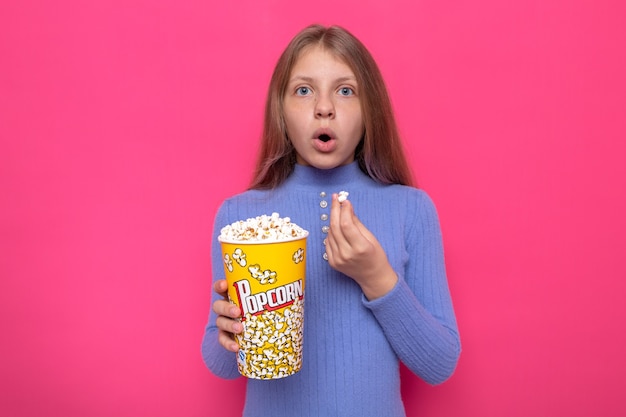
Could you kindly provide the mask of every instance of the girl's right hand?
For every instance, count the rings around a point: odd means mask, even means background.
[[[239,346],[234,339],[234,335],[243,332],[243,325],[237,320],[240,316],[240,309],[235,305],[228,301],[227,290],[227,284],[226,280],[217,280],[214,285],[214,291],[224,298],[216,300],[213,304],[213,310],[218,316],[216,320],[216,325],[219,329],[218,338],[218,342],[226,349],[233,352],[239,351]]]

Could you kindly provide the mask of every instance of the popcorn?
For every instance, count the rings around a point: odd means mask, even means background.
[[[271,216],[263,215],[235,222],[222,228],[220,232],[220,241],[237,241],[260,242],[287,240],[306,236],[306,231],[291,221],[289,217],[280,218],[279,213],[274,212]]]
[[[340,191],[338,194],[338,201],[341,203],[347,200],[348,196],[349,196],[349,192],[345,191]]]
[[[218,239],[221,245],[225,273],[228,284],[228,300],[239,308],[241,313],[240,320],[243,326],[243,332],[234,336],[240,348],[237,354],[237,362],[240,373],[248,378],[263,379],[284,378],[301,370],[303,339],[304,299],[306,248],[308,232],[292,222],[289,217],[281,218],[278,212],[235,222],[222,228]]]
[[[257,264],[249,266],[248,270],[252,278],[258,280],[261,285],[272,284],[276,283],[277,279],[277,272],[269,270],[265,270],[261,271],[261,267]]]
[[[246,325],[244,333],[236,336],[241,349],[239,356],[239,366],[245,367],[246,376],[258,379],[269,379],[286,377],[300,370],[302,363],[301,352],[303,341],[303,299],[298,299],[290,306],[285,308],[283,312],[266,310],[260,315],[247,314],[245,318]]]
[[[241,267],[245,267],[247,263],[246,259],[246,255],[241,248],[237,248],[232,255],[232,257]]]

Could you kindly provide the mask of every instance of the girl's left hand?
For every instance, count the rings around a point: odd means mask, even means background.
[[[326,250],[330,266],[355,280],[360,286],[365,296],[370,300],[381,297],[390,291],[395,285],[398,279],[396,274],[389,263],[386,254],[375,236],[363,225],[355,214],[352,204],[349,200],[339,203],[337,194],[332,194],[332,200],[330,218],[330,229],[326,241]]]

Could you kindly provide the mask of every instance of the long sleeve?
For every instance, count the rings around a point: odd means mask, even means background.
[[[202,356],[205,364],[212,373],[219,377],[227,379],[233,379],[240,376],[237,367],[235,354],[223,348],[218,341],[218,329],[215,324],[217,316],[213,311],[211,311],[202,342]],[[224,202],[219,208],[214,222],[213,229],[211,252],[213,285],[215,281],[224,277],[223,264],[221,260],[221,251],[220,246],[217,240],[221,227],[227,224],[227,212],[228,202]],[[212,290],[211,295],[211,303],[220,298],[221,296]]]
[[[417,375],[430,384],[437,384],[445,381],[454,372],[461,350],[460,341],[447,283],[441,234],[438,217],[433,203],[425,193],[419,192],[410,195],[407,202],[406,212],[413,216],[406,231],[405,241],[407,260],[403,271],[397,271],[399,278],[397,285],[385,296],[370,302],[363,298],[364,305],[370,309],[381,326],[389,342],[401,361]]]

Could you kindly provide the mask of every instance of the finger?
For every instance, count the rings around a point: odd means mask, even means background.
[[[353,205],[351,208],[352,216],[352,220],[361,238],[365,239],[371,243],[377,242],[377,239],[371,231],[362,223],[358,217],[354,212]]]
[[[226,300],[216,300],[213,304],[213,311],[219,316],[223,316],[228,317],[233,319],[241,317],[241,312],[240,308]]]
[[[333,194],[333,199],[331,211],[331,219],[330,232],[331,230],[338,246],[350,245],[357,241],[361,238],[359,230],[355,222],[356,216],[355,217],[353,206],[349,200],[339,203],[337,194]],[[332,209],[336,210],[333,213]]]
[[[223,331],[219,331],[218,336],[218,342],[227,350],[232,352],[236,352],[239,350],[239,346],[235,340],[234,341],[233,335]]]
[[[378,240],[376,238],[370,230],[366,228],[355,215],[354,218],[355,221],[355,225],[359,231],[362,236],[366,239],[371,242],[374,242]]]
[[[368,244],[368,240],[363,232],[366,228],[362,225],[354,212],[354,207],[350,201],[347,200],[340,204],[342,205],[339,215],[339,223],[343,241],[345,242],[343,247],[348,247],[352,250],[360,251],[365,250]]]
[[[330,223],[330,227],[329,234],[331,234],[336,243],[340,243],[344,239],[341,224],[341,205],[343,204],[338,201],[338,194],[332,194],[331,200]]]
[[[226,296],[228,287],[227,282],[227,281],[223,279],[221,280],[217,280],[214,284],[214,291],[219,294],[225,296]]]
[[[341,230],[340,221],[341,205],[337,199],[337,194],[333,194],[331,198],[331,210],[329,224],[330,222],[330,227],[326,239],[325,238],[326,251],[329,263],[333,266],[335,257],[339,252],[339,245],[345,242]]]
[[[243,327],[242,323],[236,320],[231,319],[224,316],[219,316],[216,320],[216,326],[222,331],[233,334],[238,334],[243,332]]]
[[[340,212],[340,225],[343,236],[348,243],[352,243],[362,237],[361,236],[360,232],[355,222],[355,216],[353,207],[350,201],[347,200],[340,204],[342,205]]]

